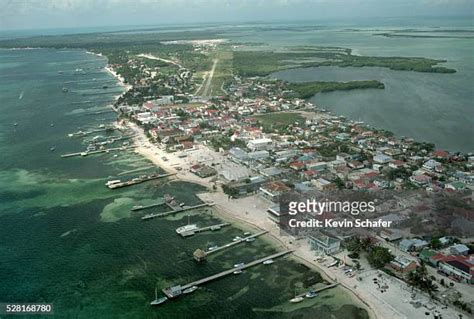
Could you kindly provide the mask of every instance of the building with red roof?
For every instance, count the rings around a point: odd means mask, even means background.
[[[450,255],[441,257],[436,256],[436,258],[439,262],[438,267],[441,271],[458,281],[470,283],[470,284],[474,283],[473,277],[474,273],[474,256]]]

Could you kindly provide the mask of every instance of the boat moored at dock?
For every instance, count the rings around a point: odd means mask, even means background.
[[[181,292],[184,294],[189,294],[195,291],[200,287],[197,286],[192,286],[192,287],[185,289]]]
[[[166,297],[162,297],[158,298],[157,293],[157,288],[155,288],[155,299],[152,301],[150,303],[151,306],[156,306],[161,304],[167,301],[169,299]]]
[[[294,297],[296,298],[292,298],[290,301],[290,303],[298,303],[304,300],[304,297]]]
[[[198,229],[199,227],[195,224],[187,224],[189,225],[182,226],[176,229],[176,233],[181,235],[182,234],[188,232],[194,231]]]

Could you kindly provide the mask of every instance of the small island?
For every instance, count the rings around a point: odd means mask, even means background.
[[[290,69],[326,66],[351,67],[381,67],[399,71],[409,71],[435,73],[455,73],[456,70],[437,65],[447,61],[420,57],[388,57],[366,56],[353,55],[351,49],[334,47],[305,47],[301,48],[297,48],[291,51],[280,52],[268,51],[234,51],[234,66],[237,73],[241,76],[266,76],[278,71]]]
[[[340,90],[367,89],[384,89],[385,85],[381,82],[374,80],[367,81],[360,81],[338,82],[330,82],[316,81],[308,82],[294,83],[288,84],[289,89],[290,89],[297,93],[299,97],[304,99],[309,98],[318,93],[335,91]]]

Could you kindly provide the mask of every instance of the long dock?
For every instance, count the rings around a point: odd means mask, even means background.
[[[131,146],[128,146],[130,147],[118,147],[106,149],[99,150],[93,151],[86,151],[73,153],[63,154],[62,153],[61,158],[65,158],[79,156],[85,157],[85,156],[103,153],[108,153],[114,151],[124,151],[135,147]]]
[[[214,225],[203,227],[188,231],[180,233],[181,236],[184,237],[188,237],[192,236],[197,233],[204,232],[210,230],[214,231],[219,230],[223,227],[228,226],[231,224],[229,223],[219,223],[221,224],[216,224]]]
[[[131,210],[134,211],[138,211],[143,210],[160,206],[165,205],[166,205],[166,201],[163,199],[159,202],[158,202],[143,206],[143,205],[134,206]]]
[[[200,204],[193,206],[180,208],[174,209],[174,210],[161,213],[149,214],[142,217],[142,220],[147,220],[159,217],[163,217],[174,214],[186,211],[204,207],[210,207],[214,205],[214,203],[202,203],[204,204]]]
[[[246,242],[250,239],[252,239],[260,236],[268,232],[269,231],[261,231],[261,232],[245,237],[239,239],[231,242],[222,246],[217,247],[211,250],[204,251],[200,249],[196,250],[193,255],[194,259],[198,262],[202,261],[209,255],[223,250],[232,247],[241,243]]]
[[[292,250],[287,250],[282,252],[277,253],[255,260],[238,267],[234,267],[230,269],[221,272],[198,280],[187,284],[170,287],[162,289],[163,293],[169,298],[175,298],[181,295],[183,290],[194,286],[198,286],[223,277],[232,274],[237,270],[242,270],[261,264],[267,260],[279,258],[292,252]]]
[[[318,293],[328,289],[330,289],[335,287],[340,284],[337,281],[336,283],[330,284],[323,287],[322,287],[315,289],[311,290],[315,293]],[[303,293],[296,296],[297,297],[305,297],[305,296],[307,292],[305,292]]]
[[[212,254],[225,249],[247,241],[247,239],[250,239],[258,237],[268,232],[269,231],[261,231],[261,232],[251,235],[247,236],[222,246],[216,248],[212,250],[206,252],[206,255]]]
[[[138,184],[148,181],[162,178],[171,176],[177,174],[175,173],[166,173],[164,174],[156,174],[148,175],[136,178],[134,178],[131,180],[123,182],[119,182],[111,184],[107,186],[108,188],[113,189],[121,188]]]
[[[101,132],[117,130],[117,128],[113,126],[109,126],[105,127],[96,129],[93,129],[89,131],[80,131],[73,133],[68,134],[69,137],[82,137],[86,136],[90,134]]]

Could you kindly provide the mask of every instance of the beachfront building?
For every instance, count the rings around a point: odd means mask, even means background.
[[[323,253],[327,255],[335,254],[341,250],[341,241],[337,238],[330,236],[324,234],[320,232],[315,234],[308,237],[308,242],[313,250],[319,253]]]
[[[278,181],[273,181],[265,184],[260,187],[260,193],[262,197],[269,200],[273,202],[277,202],[282,194],[286,192],[290,191],[290,188],[283,183]]]
[[[270,207],[267,210],[267,216],[270,220],[279,225],[280,224],[286,221],[284,220],[286,219],[282,219],[289,214],[288,213],[282,212],[279,205],[274,206]]]
[[[401,273],[405,274],[410,272],[416,269],[417,265],[418,264],[414,261],[409,259],[403,256],[396,256],[389,264],[391,268]]]
[[[470,283],[470,284],[474,283],[473,274],[474,276],[474,256],[469,257],[467,256],[446,256],[439,259],[438,267],[441,271],[454,278],[462,282]]]

